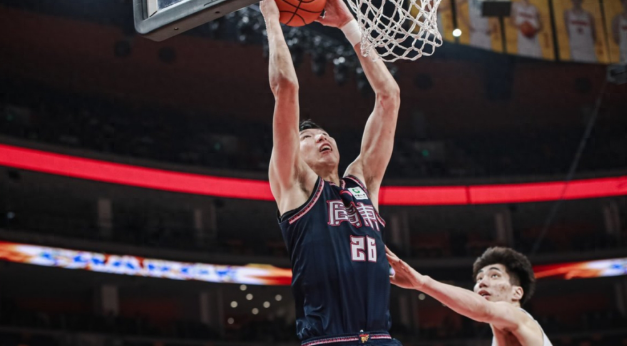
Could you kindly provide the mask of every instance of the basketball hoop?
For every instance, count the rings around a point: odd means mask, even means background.
[[[436,47],[440,47],[443,42],[442,37],[437,28],[437,10],[440,0],[348,0],[348,4],[356,15],[358,23],[362,32],[361,45],[361,54],[365,57],[375,54],[374,60],[379,58],[387,62],[392,62],[400,59],[407,60],[416,60],[423,56],[429,56],[433,54]]]

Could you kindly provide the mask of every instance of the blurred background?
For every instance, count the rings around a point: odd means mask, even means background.
[[[266,181],[271,147],[271,122],[274,100],[267,82],[267,53],[260,14],[252,8],[236,12],[163,42],[153,42],[135,34],[130,0],[90,1],[0,0],[0,158],[0,241],[182,262],[226,265],[267,264],[282,268],[291,267],[275,217],[277,209],[272,201],[176,192],[78,178],[12,163],[21,157],[1,154],[19,148],[166,171]],[[402,100],[394,153],[386,174],[385,186],[455,186],[557,182],[569,179],[617,178],[616,191],[624,188],[627,171],[627,85],[606,84],[607,64],[539,60],[466,46],[463,35],[446,42],[432,57],[389,65],[401,89]],[[23,258],[12,258],[0,249],[0,346],[65,346],[296,345],[293,303],[289,286],[222,283],[156,278],[57,268],[70,265],[56,262],[36,267]],[[627,257],[627,197],[609,189],[608,197],[566,200],[521,203],[449,205],[381,205],[380,212],[387,222],[387,245],[420,271],[436,279],[471,289],[471,269],[474,259],[491,245],[508,245],[529,256],[534,265],[555,264]],[[301,118],[311,118],[329,131],[341,148],[343,170],[358,153],[362,131],[375,98],[341,33],[313,25],[286,31],[300,83]],[[527,306],[556,346],[627,346],[627,279],[623,275],[600,277],[566,280],[562,277],[538,279],[537,293]],[[444,346],[489,345],[491,336],[489,327],[461,317],[427,296],[393,287],[390,305],[393,321],[391,333],[405,345]],[[613,272],[626,274],[624,265],[614,264]],[[591,132],[581,146],[587,128]]]

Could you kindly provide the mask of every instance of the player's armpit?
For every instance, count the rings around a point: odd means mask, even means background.
[[[488,323],[499,329],[514,332],[526,324],[525,323],[532,319],[518,307],[506,302],[487,302],[484,316],[481,317],[482,322]]]
[[[540,326],[533,318],[518,307],[515,306],[506,302],[489,303],[490,309],[490,317],[485,322],[491,324],[494,328],[513,333],[519,340],[525,340],[532,345],[541,345],[543,340],[543,332]]]

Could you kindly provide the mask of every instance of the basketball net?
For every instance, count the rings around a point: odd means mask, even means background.
[[[423,56],[429,56],[433,54],[436,47],[440,47],[443,42],[437,26],[437,9],[441,0],[348,0],[349,5],[355,14],[362,33],[361,44],[361,52],[364,58],[374,54],[373,60],[380,59],[387,62],[392,62],[400,59],[409,60],[416,60]]]

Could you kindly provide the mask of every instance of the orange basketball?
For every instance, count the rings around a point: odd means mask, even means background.
[[[530,22],[526,21],[522,23],[520,27],[520,30],[523,35],[528,38],[533,38],[536,34],[536,29]]]
[[[307,25],[315,21],[321,14],[326,4],[326,0],[276,0],[276,3],[280,12],[280,22],[289,26],[296,27]]]

